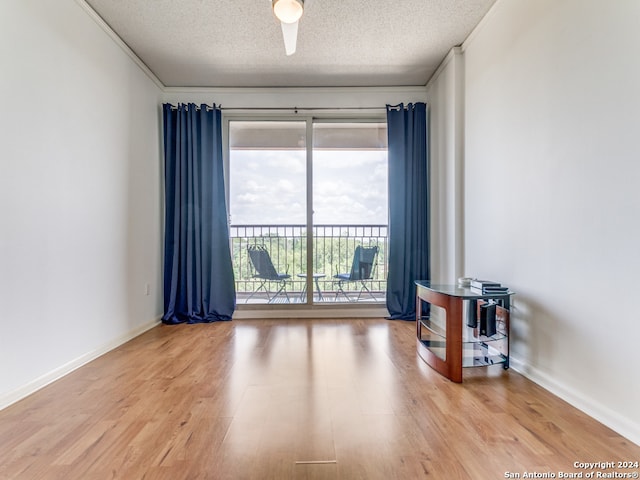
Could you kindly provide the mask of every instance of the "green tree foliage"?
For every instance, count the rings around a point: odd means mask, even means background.
[[[306,279],[297,276],[307,272],[307,240],[305,228],[293,228],[289,231],[283,227],[270,227],[267,232],[253,236],[250,229],[238,229],[238,233],[231,240],[232,255],[237,292],[253,292],[258,285],[253,278],[254,273],[248,254],[248,246],[253,245],[260,245],[265,247],[269,253],[275,268],[280,273],[289,273],[294,284],[293,291],[300,291]],[[386,264],[387,252],[387,236],[378,236],[353,235],[349,227],[345,227],[338,236],[314,236],[313,273],[326,275],[321,280],[322,290],[328,292],[335,291],[335,282],[332,277],[337,274],[350,272],[355,249],[358,245],[369,246],[377,245],[379,249],[372,285],[374,291],[384,291],[386,287],[387,268]],[[346,290],[359,290],[360,286],[355,284],[345,286]],[[386,235],[386,226],[383,231]]]

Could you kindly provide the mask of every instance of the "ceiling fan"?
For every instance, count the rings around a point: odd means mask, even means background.
[[[304,0],[272,0],[272,6],[275,16],[280,20],[283,36],[285,48],[285,52],[287,56],[294,54],[296,50],[298,26],[298,22],[303,13],[304,5]]]

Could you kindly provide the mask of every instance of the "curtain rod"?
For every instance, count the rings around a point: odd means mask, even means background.
[[[223,107],[220,105],[221,110],[281,110],[285,111],[292,110],[296,111],[301,110],[384,110],[385,107],[296,107],[230,107]]]
[[[298,106],[290,107],[223,107],[222,104],[217,105],[213,103],[213,106],[205,105],[207,109],[218,108],[221,110],[233,110],[256,111],[292,111],[296,113],[299,111],[315,111],[324,110],[328,111],[353,110],[376,110],[385,111],[385,106],[379,107],[296,107]],[[177,109],[177,107],[171,104],[171,109]],[[197,108],[201,108],[202,105],[196,105]]]
[[[287,111],[292,110],[296,112],[299,110],[329,110],[333,111],[338,110],[395,110],[402,111],[406,104],[401,103],[397,105],[387,105],[380,107],[296,107],[233,107],[223,107],[221,103],[218,107],[222,110],[278,110]],[[412,108],[415,104],[413,103],[408,103],[405,107]]]

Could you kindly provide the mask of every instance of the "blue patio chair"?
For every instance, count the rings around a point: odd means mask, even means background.
[[[269,254],[265,247],[260,245],[252,245],[248,247],[248,252],[253,271],[252,278],[260,279],[261,282],[257,289],[245,300],[246,304],[258,291],[262,289],[266,292],[269,304],[271,303],[281,294],[285,295],[287,303],[291,302],[286,289],[287,283],[291,276],[286,273],[278,273],[273,264]],[[272,296],[267,284],[275,281],[278,285],[278,290]]]
[[[337,279],[338,286],[335,299],[342,293],[348,301],[352,301],[344,290],[345,284],[349,282],[360,282],[361,286],[356,301],[359,301],[363,291],[366,290],[373,299],[377,300],[365,283],[365,281],[371,281],[374,275],[376,264],[377,255],[379,250],[378,246],[367,247],[361,246],[357,246],[355,250],[350,273],[343,273],[334,275],[334,278]]]

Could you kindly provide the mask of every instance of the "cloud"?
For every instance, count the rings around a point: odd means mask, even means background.
[[[306,216],[306,158],[298,151],[234,151],[230,163],[230,209],[234,224],[304,224]],[[376,151],[322,151],[314,154],[314,222],[321,224],[387,224],[387,169],[386,154]]]
[[[283,193],[294,194],[301,193],[303,189],[301,185],[295,185],[292,181],[285,179],[280,179],[276,184],[277,191],[281,194]]]

